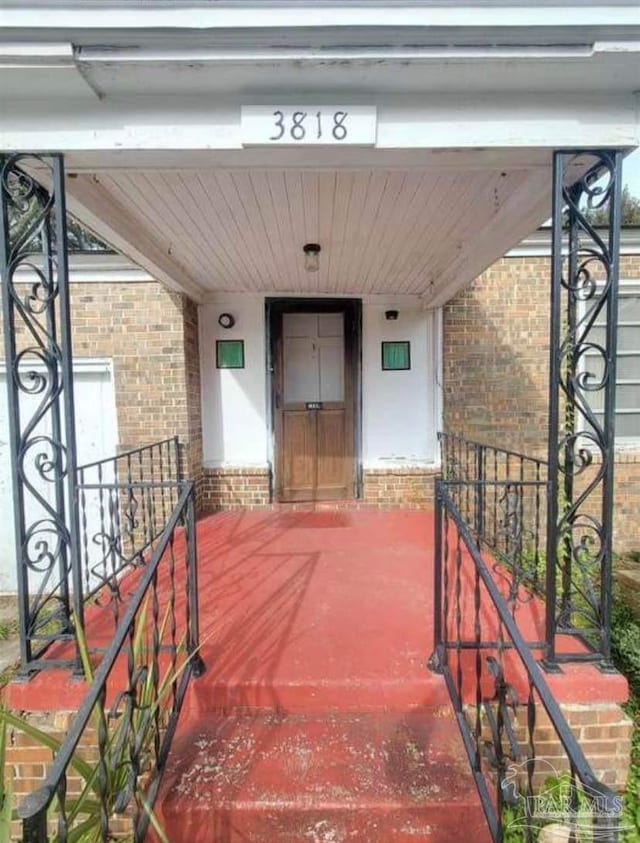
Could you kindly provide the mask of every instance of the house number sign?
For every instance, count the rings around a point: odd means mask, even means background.
[[[241,110],[241,136],[243,146],[272,145],[358,145],[363,146],[376,144],[377,111],[375,106],[326,106],[310,105],[290,106],[268,106],[244,106]]]

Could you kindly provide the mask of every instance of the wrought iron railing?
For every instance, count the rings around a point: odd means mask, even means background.
[[[562,840],[614,842],[620,830],[622,799],[598,780],[582,752],[513,614],[509,584],[496,573],[495,560],[479,544],[473,529],[455,499],[460,487],[441,479],[436,483],[435,628],[435,648],[430,667],[444,675],[482,805],[494,841],[517,839],[529,843],[537,840],[540,827],[553,821],[564,827]]]
[[[568,525],[550,532],[548,528],[548,500],[552,490],[547,463],[544,459],[470,440],[456,434],[439,433],[443,479],[449,481],[449,492],[479,546],[490,551],[501,577],[509,582],[509,603],[514,611],[518,605],[537,597],[544,601],[544,613],[535,636],[530,628],[525,634],[533,648],[543,647],[546,668],[553,669],[559,661],[599,661],[608,669],[608,650],[602,645],[609,637],[608,616],[598,608],[606,604],[611,585],[608,567],[596,563],[601,547],[593,549],[587,537],[577,544],[574,536],[595,528],[597,518],[583,514],[570,531]],[[585,503],[580,496],[570,508],[561,491],[559,511],[568,519],[570,509],[578,511]],[[561,652],[557,653],[557,638],[565,635]],[[583,454],[581,458],[585,464],[591,460]],[[570,645],[566,636],[570,636],[574,643]]]
[[[183,483],[176,503],[149,558],[132,587],[132,594],[124,607],[115,634],[101,660],[87,694],[72,723],[41,788],[27,796],[18,808],[25,843],[44,843],[55,836],[56,843],[88,839],[107,842],[120,835],[137,842],[144,840],[159,784],[189,680],[204,670],[199,651],[194,483]]]
[[[162,535],[180,494],[181,469],[181,447],[177,436],[80,466],[76,470],[74,519],[78,522],[78,549],[68,567],[67,579],[73,583],[72,597],[81,596],[65,606],[63,627],[57,613],[60,584],[45,577],[38,580],[32,570],[23,585],[25,594],[31,595],[26,610],[27,652],[34,656],[22,664],[25,671],[72,665],[81,671],[75,632],[76,623],[84,627],[88,645],[93,651],[102,649],[92,641],[91,607],[96,606],[111,613],[114,631],[123,607],[129,599],[131,580],[125,575],[144,565]],[[52,644],[73,644],[47,653]],[[75,604],[81,606],[81,615],[76,615]],[[79,574],[75,574],[73,565],[79,566]],[[101,623],[101,636],[105,632]]]
[[[547,464],[543,459],[467,439],[453,433],[439,433],[443,479],[456,482],[449,490],[466,522],[473,530],[475,538],[494,553],[505,569],[512,573],[512,588],[516,591],[525,583],[535,594],[544,592],[546,577],[546,526]]]
[[[142,565],[162,533],[179,497],[181,474],[181,452],[178,438],[174,437],[142,447],[122,452],[116,456],[79,466],[77,470],[77,484],[83,594],[85,600],[91,599],[102,606],[109,606],[116,619],[126,596],[121,593],[122,574]]]

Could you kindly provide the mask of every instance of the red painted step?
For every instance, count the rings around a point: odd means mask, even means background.
[[[427,512],[279,512],[227,513],[199,522],[201,650],[207,673],[191,683],[155,808],[171,843],[454,843],[460,840],[489,841],[486,826],[443,679],[427,671],[426,661],[432,650],[432,515]]]
[[[338,713],[331,715],[267,714],[194,717],[180,724],[156,807],[158,816],[172,843],[341,843],[349,840],[364,843],[453,843],[465,838],[484,843],[489,836],[456,725],[446,708],[419,712],[362,714]]]

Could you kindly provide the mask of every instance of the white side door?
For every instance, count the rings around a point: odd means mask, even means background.
[[[117,421],[112,366],[110,360],[81,359],[74,362],[74,388],[76,423],[77,455],[79,465],[115,455],[117,440]],[[9,439],[6,370],[4,366],[0,371],[0,593],[14,593],[17,589],[16,552],[13,517],[13,499]],[[20,398],[23,419],[28,418],[38,406],[39,396],[22,394]],[[46,500],[52,501],[51,485],[43,481],[31,470],[27,460],[26,467],[36,487]],[[41,516],[40,506],[29,501],[27,508],[27,524]],[[48,418],[37,430],[37,435],[51,435]],[[29,580],[32,588],[37,586],[38,576],[32,575]]]

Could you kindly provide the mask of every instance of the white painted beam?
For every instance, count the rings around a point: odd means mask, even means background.
[[[633,148],[639,144],[638,96],[591,93],[516,94],[504,92],[457,95],[399,96],[350,93],[339,98],[345,105],[353,101],[378,106],[377,151],[437,150],[488,148],[546,148],[592,146],[619,146]],[[26,100],[7,103],[0,130],[0,149],[34,151],[45,149],[82,153],[101,152],[92,163],[110,168],[129,151],[149,152],[149,167],[161,151],[179,151],[185,155],[201,149],[213,157],[217,151],[233,150],[240,154],[232,166],[271,164],[276,149],[244,150],[241,143],[240,105],[248,100],[258,104],[270,101],[264,93],[249,98],[245,94],[234,102],[208,96],[148,96],[81,103],[55,100],[34,104]],[[320,148],[311,152],[292,147],[279,154],[299,167],[324,157],[328,166],[339,165],[341,156],[356,163],[367,150],[332,147],[330,153]],[[135,165],[145,167],[144,156],[139,155]],[[312,104],[326,97],[308,95]]]
[[[7,66],[45,66],[74,65],[74,54],[73,45],[69,42],[38,43],[8,42],[0,42],[0,68]]]
[[[374,26],[456,28],[489,27],[498,31],[511,27],[543,30],[549,27],[638,26],[637,4],[629,0],[613,2],[552,2],[545,0],[537,2],[472,2],[451,3],[407,0],[403,3],[351,2],[347,0],[265,3],[229,2],[207,3],[151,2],[133,5],[115,0],[90,5],[62,0],[5,0],[0,15],[0,26],[9,27],[92,29],[114,29],[114,15],[119,29],[134,30],[142,28],[194,30],[218,28],[272,29],[331,26],[336,28]]]

